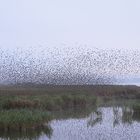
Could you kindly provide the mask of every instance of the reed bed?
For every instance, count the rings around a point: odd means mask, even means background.
[[[55,110],[61,110],[69,108],[82,107],[87,107],[89,105],[95,105],[96,103],[96,97],[94,96],[88,97],[90,96],[84,95],[76,95],[70,94],[72,95],[57,95],[53,96],[49,95],[37,96],[3,96],[0,97],[0,109],[7,109],[5,110],[14,109],[41,109],[50,111]]]
[[[86,108],[91,107],[91,105],[96,107],[97,99],[101,98],[108,102],[108,100],[112,99],[125,98],[136,98],[136,99],[140,98],[140,88],[136,86],[113,86],[109,85],[91,86],[79,86],[70,85],[68,86],[60,86],[28,87],[29,86],[23,87],[10,86],[8,87],[0,87],[0,127],[1,131],[4,130],[8,131],[10,129],[16,129],[23,130],[29,128],[33,128],[37,127],[45,122],[47,122],[53,118],[53,111],[61,111],[69,109],[82,108]],[[139,110],[140,110],[140,105],[136,105],[132,107]]]
[[[64,93],[60,94],[52,94],[54,95],[47,94],[29,95],[31,94],[28,95],[28,90],[26,90],[27,93],[24,95],[18,95],[20,96],[14,95],[0,95],[0,130],[3,131],[8,131],[6,132],[13,130],[25,131],[29,129],[34,129],[44,125],[44,123],[50,121],[53,117],[53,111],[59,111],[66,110],[70,108],[72,109],[79,108],[87,107],[91,105],[97,106],[96,105],[96,98],[94,95],[90,96],[87,95],[82,93],[82,94],[69,93],[69,94]]]
[[[18,130],[23,131],[27,129],[35,129],[35,128],[40,126],[43,125],[44,122],[47,122],[51,120],[51,117],[49,113],[47,112],[42,111],[38,110],[33,110],[23,109],[19,110],[15,109],[10,110],[12,109],[8,110],[1,110],[0,113],[0,129],[3,130],[7,131],[14,130]]]

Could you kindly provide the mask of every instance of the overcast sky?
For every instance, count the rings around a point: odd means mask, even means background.
[[[60,46],[65,44],[70,45],[74,47],[75,44],[79,44],[101,48],[140,48],[140,0],[0,0],[0,46],[8,48],[20,47],[24,48],[25,47],[42,45],[43,46]]]

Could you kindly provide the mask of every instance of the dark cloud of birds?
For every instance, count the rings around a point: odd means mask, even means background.
[[[33,83],[34,84],[61,84],[59,85],[68,84],[114,84],[119,82],[119,78],[128,77],[131,75],[140,75],[140,51],[136,50],[102,49],[94,48],[86,48],[82,47],[76,48],[72,48],[66,47],[68,48],[56,48],[50,49],[52,48],[44,49],[45,48],[24,50],[20,49],[12,50],[0,50],[0,83],[3,84]]]

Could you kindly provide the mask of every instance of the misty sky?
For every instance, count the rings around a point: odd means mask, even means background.
[[[60,46],[65,44],[69,46],[74,46],[75,44],[79,44],[101,48],[140,48],[140,0],[0,0],[0,47],[9,48],[20,47],[24,48],[25,47],[42,45],[43,46]]]

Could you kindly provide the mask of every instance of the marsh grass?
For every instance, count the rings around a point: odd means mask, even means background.
[[[61,112],[64,110],[80,108],[80,109],[87,108],[92,106],[96,106],[97,102],[97,100],[100,96],[104,102],[108,102],[113,99],[124,98],[128,99],[129,98],[139,98],[140,96],[140,88],[136,86],[105,86],[107,85],[101,86],[87,86],[82,86],[78,85],[80,86],[49,86],[40,88],[40,87],[5,87],[0,87],[0,129],[3,130],[3,129],[7,131],[10,129],[17,129],[22,130],[30,128],[34,129],[45,122],[49,121],[53,116],[53,111],[57,111]],[[132,107],[138,110],[140,110],[140,105],[136,105]]]
[[[9,110],[1,110],[0,113],[0,130],[10,131],[11,130],[18,130],[23,131],[27,129],[34,129],[38,127],[39,127],[45,123],[43,122],[47,122],[51,120],[51,117],[49,113],[47,112],[46,112],[39,110],[35,110],[21,109],[19,110],[15,109],[11,109]]]
[[[90,96],[84,95],[75,95],[71,94],[67,95],[66,94],[64,95],[57,95],[53,96],[47,95],[39,96],[39,94],[37,98],[37,96],[14,96],[1,96],[0,99],[0,109],[7,109],[5,110],[14,109],[42,109],[51,111],[54,110],[61,110],[69,108],[82,107],[87,107],[89,105],[94,104],[95,106],[96,102],[96,97],[94,96],[88,97]]]
[[[26,90],[26,94],[24,95],[18,95],[18,96],[13,94],[11,95],[1,95],[0,98],[0,130],[3,131],[15,130],[22,131],[29,129],[33,129],[37,128],[41,126],[46,122],[47,122],[53,118],[53,111],[59,111],[66,110],[70,108],[85,108],[89,106],[90,105],[95,105],[96,103],[96,98],[94,95],[90,96],[87,95],[82,93],[83,94],[78,93],[76,94],[72,93],[66,94],[68,93],[54,94],[50,95],[50,94],[38,94],[33,95],[31,94],[27,94],[29,90]]]
[[[139,113],[140,115],[140,103],[136,103],[133,105],[133,109],[135,113]]]

